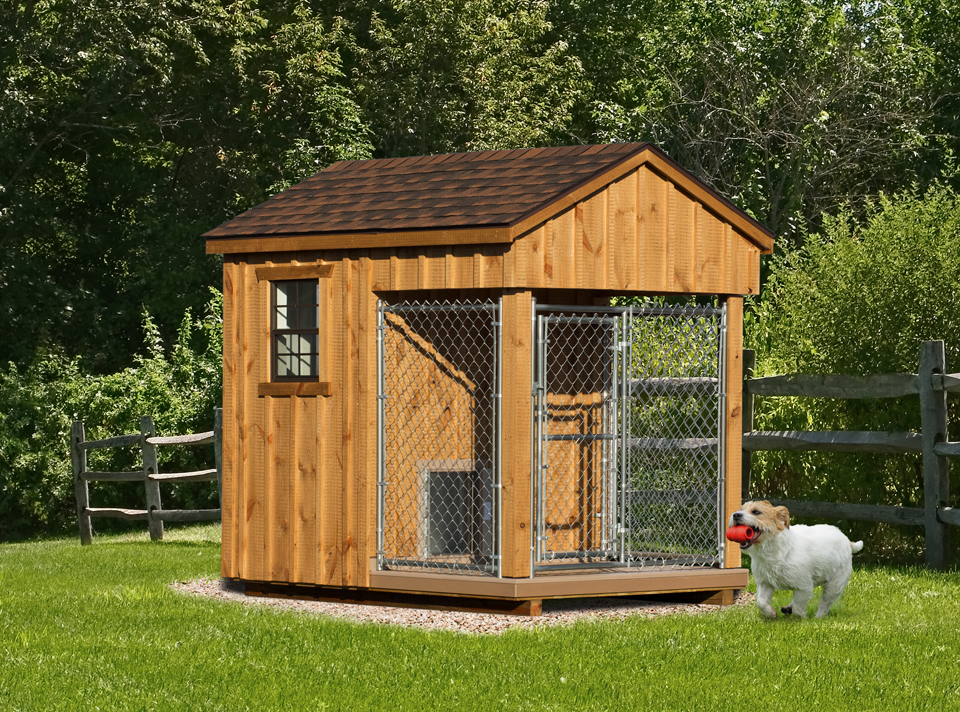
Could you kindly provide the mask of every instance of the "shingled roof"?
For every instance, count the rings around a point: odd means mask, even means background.
[[[585,188],[617,179],[617,168],[645,153],[684,177],[689,187],[708,196],[724,213],[729,212],[753,240],[772,244],[772,233],[718,195],[648,142],[492,151],[387,159],[340,161],[204,234],[208,241],[262,237],[343,235],[343,248],[352,247],[350,235],[396,233],[478,230],[476,242],[501,241],[515,237],[511,231],[490,229],[517,227],[549,209]]]

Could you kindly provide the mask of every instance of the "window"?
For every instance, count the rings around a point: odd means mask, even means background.
[[[273,381],[316,381],[319,376],[319,285],[316,279],[272,281],[272,307],[271,328]]]

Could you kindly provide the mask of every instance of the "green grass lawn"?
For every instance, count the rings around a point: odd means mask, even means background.
[[[168,529],[164,543],[150,543],[145,534],[96,537],[91,548],[70,540],[0,545],[0,710],[486,710],[817,710],[960,710],[960,574],[896,568],[857,568],[845,595],[828,619],[764,621],[755,607],[735,607],[706,615],[596,623],[486,637],[353,624],[260,607],[182,596],[167,588],[172,581],[219,574],[219,528]]]

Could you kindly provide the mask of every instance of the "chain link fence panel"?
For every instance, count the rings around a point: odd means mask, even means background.
[[[627,558],[632,566],[714,566],[723,561],[719,522],[721,502],[721,405],[723,389],[723,311],[712,307],[690,307],[682,309],[654,309],[630,315],[625,385],[625,428],[623,439],[626,462],[624,501]]]
[[[542,571],[569,568],[634,566],[647,567],[715,566],[722,563],[721,496],[724,311],[710,306],[663,308],[568,308],[543,305],[538,308],[536,515],[535,570]]]
[[[398,304],[380,304],[378,330],[380,434],[378,524],[378,568],[498,575],[499,571],[499,480],[500,304],[473,302],[407,302]]]
[[[547,314],[540,318],[538,332],[539,368],[538,419],[539,447],[536,498],[538,512],[537,561],[552,563],[555,569],[567,562],[584,564],[609,561],[618,551],[618,439],[619,347],[623,322],[619,314]]]

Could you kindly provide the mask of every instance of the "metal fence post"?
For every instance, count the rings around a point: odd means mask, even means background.
[[[89,491],[88,484],[82,475],[87,469],[87,462],[86,451],[82,446],[85,440],[84,424],[80,421],[74,421],[72,425],[71,440],[71,451],[80,537],[82,545],[90,545],[92,541],[92,530],[91,519],[87,510],[89,506]]]
[[[924,514],[926,563],[929,568],[944,570],[949,567],[949,526],[937,519],[937,508],[949,506],[949,465],[948,458],[936,455],[935,448],[937,444],[945,441],[947,436],[947,391],[935,391],[933,385],[933,376],[945,373],[945,348],[943,340],[922,342],[918,378],[921,412],[922,449],[924,480]]]
[[[385,471],[385,416],[384,407],[385,397],[384,327],[384,302],[378,298],[377,307],[377,489],[376,512],[377,523],[376,536],[376,570],[381,572],[384,568],[384,531],[386,478]]]
[[[141,438],[141,449],[143,462],[146,497],[146,508],[148,512],[148,521],[151,540],[156,541],[162,539],[164,527],[163,521],[153,515],[154,510],[162,510],[160,495],[159,483],[155,480],[150,479],[150,474],[158,474],[158,463],[156,446],[146,440],[156,435],[153,421],[150,416],[142,416],[140,430]]]
[[[756,352],[752,349],[743,349],[742,354],[743,382],[741,411],[742,415],[742,433],[752,432],[754,428],[754,395],[748,391],[747,382],[753,376],[756,365]],[[752,464],[751,451],[745,449],[742,454],[741,491],[741,500],[750,500],[750,484],[752,473]]]

